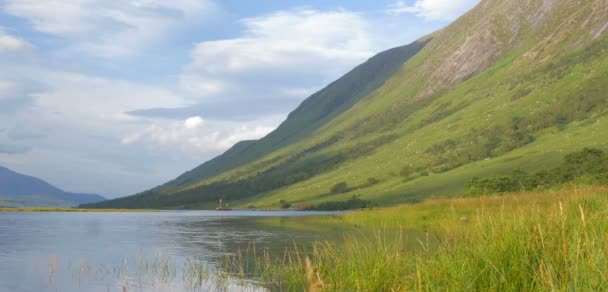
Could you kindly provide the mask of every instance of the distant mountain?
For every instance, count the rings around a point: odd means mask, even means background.
[[[96,203],[107,200],[103,197],[95,194],[83,194],[66,192],[38,178],[18,173],[4,167],[0,167],[0,207],[19,207],[26,206],[49,207],[68,207],[77,206],[81,204]]]
[[[276,130],[260,140],[241,142],[225,153],[159,187],[131,196],[88,206],[93,207],[160,208],[213,208],[220,196],[234,207],[257,207],[278,208],[286,202],[293,204],[314,204],[348,200],[355,196],[383,205],[420,201],[430,197],[459,195],[465,192],[465,184],[470,178],[503,174],[517,168],[530,171],[557,166],[565,154],[586,147],[608,149],[608,5],[606,0],[482,0],[476,7],[446,27],[409,45],[380,53],[307,99]]]

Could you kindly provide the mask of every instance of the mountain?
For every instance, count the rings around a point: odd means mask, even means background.
[[[100,195],[72,193],[66,192],[40,179],[15,172],[7,168],[0,166],[0,206],[5,207],[38,206],[36,207],[70,207],[82,204],[102,202],[106,199]]]
[[[391,49],[374,56],[325,88],[306,99],[299,107],[289,114],[287,119],[273,132],[258,141],[245,141],[238,143],[225,153],[180,176],[176,179],[160,187],[162,188],[177,187],[199,180],[208,178],[254,161],[274,151],[305,138],[332,119],[349,109],[362,98],[368,95],[378,88],[400,68],[403,63],[416,54],[425,46],[428,41],[421,41],[412,44]]]
[[[383,205],[418,201],[429,197],[461,195],[468,179],[505,173],[515,168],[533,170],[556,166],[565,154],[585,147],[608,148],[608,0],[483,0],[480,4],[447,27],[408,45],[379,54],[304,101],[277,130],[260,140],[241,142],[225,153],[166,184],[140,194],[87,206],[92,207],[164,208],[212,208],[220,195],[234,206],[255,206],[277,208],[285,202],[296,204],[316,204],[329,201],[344,201],[356,196]]]

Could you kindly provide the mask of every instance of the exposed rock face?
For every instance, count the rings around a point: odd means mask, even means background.
[[[608,0],[602,0],[600,1],[595,1],[592,8],[592,12],[587,20],[585,24],[591,23],[592,27],[592,40],[597,38],[608,31]]]
[[[462,45],[450,56],[445,59],[431,75],[427,84],[428,89],[423,92],[423,97],[427,97],[433,95],[437,89],[448,88],[458,84],[472,76],[481,72],[494,62],[501,53],[501,47],[497,38],[491,27],[487,29],[471,35],[467,37]]]
[[[573,49],[590,40],[597,38],[608,30],[608,0],[591,0],[587,1],[565,0],[485,0],[459,20],[438,33],[436,37],[426,49],[431,57],[442,51],[452,51],[451,55],[430,58],[424,66],[428,79],[417,98],[428,98],[442,90],[452,88],[463,81],[484,71],[505,53],[521,46],[532,37],[541,41],[540,45],[531,49],[527,55],[532,59],[537,59],[547,48],[563,41],[568,37],[578,33],[579,38],[573,41]],[[587,17],[584,22],[579,21],[581,17]]]

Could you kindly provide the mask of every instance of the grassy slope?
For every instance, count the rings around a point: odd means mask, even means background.
[[[489,127],[493,124],[505,123],[515,116],[524,117],[541,113],[555,103],[567,103],[568,99],[575,99],[589,91],[604,100],[608,99],[605,80],[608,75],[608,43],[605,37],[595,40],[593,57],[581,61],[585,49],[574,50],[566,54],[564,49],[576,42],[570,37],[548,48],[543,42],[539,45],[525,45],[500,59],[495,65],[479,75],[442,94],[422,110],[418,111],[400,123],[391,131],[403,133],[398,140],[379,148],[372,154],[344,164],[336,170],[322,174],[310,180],[269,193],[263,194],[245,203],[276,207],[280,198],[297,202],[317,202],[328,200],[345,199],[355,194],[383,203],[390,203],[419,200],[423,197],[453,194],[463,190],[465,180],[472,177],[509,171],[515,168],[536,169],[556,165],[563,154],[585,146],[607,147],[608,125],[602,109],[568,125],[565,130],[549,127],[536,132],[537,140],[533,143],[487,161],[479,161],[445,173],[437,174],[404,183],[398,174],[403,166],[408,164],[423,165],[433,158],[424,153],[425,149],[440,141],[453,137],[463,137],[473,127]],[[407,74],[419,67],[418,60],[414,59],[397,76],[376,93],[382,99],[372,96],[343,116],[342,124],[356,124],[359,117],[379,112],[391,112],[387,107],[400,103],[416,83],[410,83]],[[382,184],[336,196],[324,196],[334,183],[344,181],[352,185],[362,185],[370,176],[382,180]],[[442,110],[450,113],[446,118],[411,132],[411,127],[432,116],[445,104],[452,106]],[[583,5],[570,17],[573,22],[584,17],[590,8]],[[523,87],[531,91],[516,100],[512,99]],[[540,50],[541,45],[545,55],[529,58],[530,53]],[[327,125],[329,131],[340,129],[340,125]],[[428,58],[423,54],[418,58]],[[551,60],[540,63],[544,59]]]
[[[379,148],[372,155],[344,164],[341,168],[318,176],[313,179],[267,194],[257,197],[251,202],[266,206],[275,206],[280,199],[287,199],[297,202],[316,202],[323,201],[323,196],[336,182],[345,181],[351,185],[363,184],[369,176],[382,180],[381,184],[342,195],[329,197],[325,199],[344,199],[354,194],[383,203],[414,201],[434,195],[442,196],[461,193],[464,189],[464,182],[472,177],[509,172],[516,167],[532,170],[555,166],[563,155],[585,146],[606,148],[608,139],[608,117],[603,113],[591,113],[584,120],[572,122],[563,131],[551,126],[537,134],[537,141],[490,160],[477,161],[444,173],[435,174],[406,182],[398,174],[403,166],[410,163],[423,165],[433,158],[423,152],[434,143],[454,137],[464,136],[466,130],[481,124],[491,125],[516,116],[527,116],[532,115],[551,105],[558,96],[586,89],[581,83],[584,75],[594,71],[592,82],[602,83],[608,75],[608,54],[603,53],[601,57],[586,64],[579,64],[567,69],[571,72],[563,78],[545,86],[539,86],[535,79],[522,83],[520,87],[537,87],[529,95],[514,102],[510,100],[512,95],[506,88],[493,88],[491,84],[506,80],[511,74],[511,70],[498,71],[494,75],[492,69],[481,75],[464,83],[439,99],[435,104],[456,98],[469,105],[445,119],[402,137],[392,143]],[[475,100],[479,93],[475,89],[491,91],[493,93],[481,100]],[[577,53],[573,53],[569,58],[576,58]],[[605,90],[601,98],[607,99]],[[433,112],[432,105],[426,112]],[[419,112],[420,117],[429,113]],[[608,45],[604,38],[603,44]]]
[[[380,53],[355,68],[342,77],[308,98],[297,108],[289,114],[288,118],[274,131],[267,136],[257,141],[245,141],[237,144],[225,153],[210,161],[184,174],[162,186],[160,188],[173,188],[183,186],[193,182],[211,177],[254,161],[276,150],[294,143],[305,138],[322,126],[354,105],[362,98],[368,95],[379,87],[399,69],[400,65],[420,51],[429,41],[419,41],[411,44],[394,48]]]
[[[608,76],[608,38],[597,31],[606,23],[606,8],[597,0],[578,1],[558,0],[551,10],[545,10],[539,1],[493,1],[486,1],[445,29],[434,34],[428,45],[379,88],[306,138],[271,153],[258,160],[212,177],[169,189],[110,203],[102,206],[210,208],[221,193],[235,203],[240,206],[278,207],[280,199],[296,203],[316,203],[329,200],[343,200],[355,194],[382,204],[417,201],[423,198],[456,194],[462,191],[466,180],[472,177],[501,173],[517,167],[532,169],[549,167],[558,163],[562,155],[585,146],[606,147],[608,122],[605,114],[608,86],[605,81]],[[328,191],[335,184],[343,181],[356,188],[345,194],[332,194]],[[455,143],[436,153],[429,153],[428,149],[441,144],[449,139]],[[531,141],[513,145],[521,133]],[[401,176],[404,167],[415,168],[412,174]],[[518,133],[508,126],[519,118]],[[378,184],[366,185],[369,177],[381,180]],[[487,149],[477,149],[493,143],[493,139],[500,142]],[[263,188],[269,182],[279,182]]]

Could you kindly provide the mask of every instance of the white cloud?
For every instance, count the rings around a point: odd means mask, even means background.
[[[267,135],[275,129],[274,127],[264,126],[258,126],[242,125],[233,129],[220,139],[216,141],[217,147],[222,150],[226,150],[231,147],[238,142],[248,140],[254,140],[259,139]]]
[[[262,97],[269,98],[280,94],[275,86],[284,87],[290,83],[298,88],[311,84],[300,84],[314,78],[314,85],[319,86],[323,82],[342,73],[354,65],[371,56],[374,51],[367,21],[361,16],[350,11],[332,11],[326,12],[304,9],[289,11],[283,11],[264,16],[244,19],[241,21],[245,28],[242,36],[238,38],[198,43],[191,54],[192,62],[185,67],[180,79],[182,88],[193,96],[244,95],[250,98]]]
[[[184,121],[184,125],[186,129],[195,129],[203,126],[204,122],[204,121],[200,116],[196,116],[187,119]]]
[[[85,52],[96,56],[109,57],[127,56],[149,43],[158,40],[176,27],[203,14],[214,7],[210,0],[181,0],[173,1],[151,0],[131,0],[127,1],[119,0],[94,1],[88,0],[7,0],[4,9],[6,13],[28,20],[36,30],[63,38],[73,42],[67,51]]]
[[[30,73],[46,85],[47,90],[36,94],[36,106],[61,116],[65,119],[73,118],[75,122],[81,123],[90,120],[105,122],[115,119],[125,119],[121,114],[132,110],[154,106],[174,107],[185,104],[183,99],[170,90],[162,87],[121,80],[115,80],[78,74],[53,71],[40,70]]]
[[[452,20],[458,17],[479,3],[479,0],[416,0],[412,5],[408,5],[405,0],[400,0],[390,5],[386,12],[392,15],[409,14],[414,14],[420,17],[422,17],[428,20]]]
[[[0,26],[0,53],[7,51],[18,51],[23,49],[27,47],[27,42],[21,39],[11,35],[4,32],[4,31]]]
[[[212,126],[206,127],[204,121],[201,117],[198,116],[189,118],[182,122],[178,121],[167,121],[163,124],[157,123],[146,128],[142,131],[128,135],[122,139],[122,143],[126,145],[138,143],[142,143],[148,145],[154,145],[171,149],[180,149],[186,152],[200,152],[205,153],[222,151],[226,150],[236,143],[243,140],[258,139],[270,133],[275,128],[267,126],[253,125],[245,124],[226,128],[224,127],[217,128]]]
[[[135,109],[158,106],[172,107],[182,105],[181,98],[165,88],[121,80],[114,80],[20,64],[0,73],[0,163],[49,180],[66,189],[74,191],[97,192],[114,195],[135,193],[173,177],[217,153],[199,154],[188,149],[184,150],[136,145],[123,145],[120,140],[127,135],[149,126],[153,121],[127,115],[123,112]],[[199,122],[195,119],[188,122],[195,127]]]

